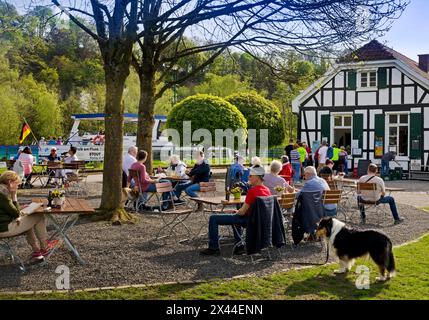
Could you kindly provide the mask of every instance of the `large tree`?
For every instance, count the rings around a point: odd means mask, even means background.
[[[105,113],[105,143],[104,148],[105,152],[103,174],[103,186],[101,204],[100,208],[116,223],[124,220],[128,221],[133,219],[123,208],[121,204],[122,196],[121,188],[122,166],[123,132],[123,115],[124,111],[123,94],[125,82],[129,74],[133,46],[137,38],[138,24],[138,1],[122,0],[115,0],[111,9],[101,1],[95,0],[90,0],[91,8],[80,8],[62,5],[59,0],[51,0],[57,7],[68,15],[70,19],[97,41],[102,56],[105,75],[106,92]],[[90,19],[95,26],[95,30],[74,16],[74,12],[81,14]]]
[[[302,52],[326,50],[340,44],[353,45],[380,35],[389,28],[391,21],[399,16],[407,5],[407,1],[399,0],[131,0],[90,0],[92,12],[85,2],[67,1],[68,7],[61,7],[58,0],[51,0],[69,15],[73,21],[98,41],[103,58],[106,75],[106,132],[110,132],[107,137],[103,187],[102,207],[114,210],[119,206],[120,163],[122,128],[122,93],[129,66],[132,44],[138,42],[139,48],[133,59],[140,81],[140,94],[137,142],[139,148],[147,149],[151,157],[152,141],[152,127],[155,102],[169,89],[202,71],[228,48],[233,47],[256,56],[262,53],[287,48]],[[177,72],[177,67],[185,57],[207,53],[199,65]],[[97,26],[95,33],[72,14],[88,18]],[[184,41],[185,37],[202,39],[191,46]],[[151,170],[151,161],[147,167]]]
[[[381,34],[389,28],[390,22],[401,14],[407,3],[400,0],[234,0],[227,1],[222,0],[139,0],[139,49],[133,57],[133,65],[139,75],[140,87],[139,117],[137,139],[138,147],[146,149],[151,156],[152,142],[152,128],[155,103],[165,91],[188,79],[203,70],[228,48],[234,47],[256,56],[284,48],[293,49],[299,52],[315,52],[334,48],[338,44],[345,44],[349,47]],[[184,58],[205,53],[204,58],[197,66],[180,68]],[[198,42],[186,41],[186,37],[200,38]],[[151,161],[146,166],[151,169]]]

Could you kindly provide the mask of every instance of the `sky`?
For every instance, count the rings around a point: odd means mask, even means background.
[[[414,60],[418,62],[418,54],[429,54],[429,0],[411,0],[411,2],[407,7],[399,20],[395,21],[391,29],[381,40],[386,41],[388,46]]]
[[[379,39],[382,43],[386,43],[390,47],[399,52],[416,61],[418,61],[418,54],[429,54],[429,0],[410,0],[410,3],[405,10],[402,15],[398,20],[394,21],[391,30],[386,35]],[[7,2],[15,4],[19,9],[24,4],[28,4],[31,0],[6,0]],[[45,3],[51,1],[43,0],[32,0],[34,3]]]

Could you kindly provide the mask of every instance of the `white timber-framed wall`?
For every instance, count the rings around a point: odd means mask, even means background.
[[[408,145],[399,148],[402,152],[398,154],[397,160],[402,163],[413,162],[413,170],[427,171],[429,167],[429,79],[423,76],[402,61],[396,59],[336,64],[320,79],[303,91],[292,103],[292,111],[298,115],[298,138],[311,144],[315,141],[320,141],[326,137],[329,143],[338,143],[334,138],[333,122],[335,115],[346,114],[352,115],[351,140],[358,140],[362,155],[353,155],[353,162],[355,166],[358,159],[368,159],[376,163],[380,163],[380,156],[376,154],[376,142],[382,145],[382,154],[391,149],[389,144],[395,142],[393,124],[389,124],[390,115],[407,115],[407,131],[401,126],[399,139]],[[361,76],[364,72],[372,77],[372,86],[361,87]],[[374,87],[374,72],[376,85]],[[405,170],[410,169],[406,164]]]

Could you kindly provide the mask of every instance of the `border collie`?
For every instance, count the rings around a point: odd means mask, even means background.
[[[386,281],[395,275],[395,262],[392,250],[392,242],[387,236],[380,232],[373,230],[359,230],[346,227],[344,223],[334,218],[326,217],[319,222],[316,232],[316,236],[326,238],[330,247],[331,251],[337,255],[340,261],[340,269],[333,271],[338,274],[349,272],[357,258],[369,255],[378,266],[381,275],[375,279],[378,281]]]

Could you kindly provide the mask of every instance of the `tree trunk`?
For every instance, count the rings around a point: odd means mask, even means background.
[[[138,116],[137,143],[137,147],[148,152],[148,158],[145,164],[148,173],[151,173],[153,169],[152,135],[152,132],[155,121],[154,120],[155,96],[156,91],[155,76],[154,69],[150,66],[143,64],[144,70],[140,76],[140,95]]]
[[[133,216],[129,214],[124,210],[122,202],[122,161],[123,139],[123,117],[124,107],[122,99],[125,81],[128,75],[128,69],[119,67],[110,69],[106,66],[105,70],[106,74],[106,94],[105,117],[105,137],[104,154],[103,185],[100,209],[105,212],[107,218],[111,219],[113,223],[119,224],[123,221],[134,221]]]

